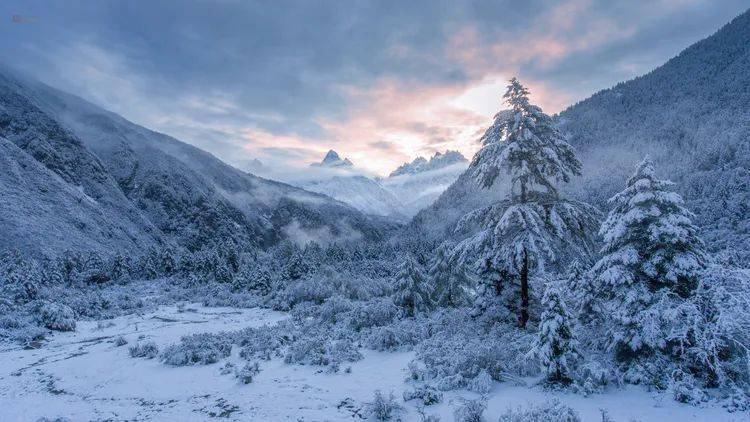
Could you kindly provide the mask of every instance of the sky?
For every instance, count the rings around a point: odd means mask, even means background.
[[[531,89],[531,99],[552,115],[602,89],[652,70],[693,43],[711,34],[750,6],[749,0],[661,0],[459,1],[455,0],[301,1],[147,1],[7,0],[0,3],[0,59],[23,73],[88,100],[137,123],[205,149],[234,166],[248,171],[256,158],[266,166],[295,169],[319,160],[332,148],[366,171],[383,176],[405,161],[453,148],[470,157],[478,147],[477,140],[502,105],[501,96],[508,78],[516,76]]]

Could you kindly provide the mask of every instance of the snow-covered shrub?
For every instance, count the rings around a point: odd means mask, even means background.
[[[405,390],[403,393],[403,401],[419,400],[422,405],[427,406],[433,405],[441,402],[443,398],[443,393],[427,385],[420,385],[413,389]]]
[[[242,368],[237,370],[235,373],[235,377],[243,384],[249,384],[253,382],[254,377],[260,373],[260,368],[258,362],[254,362],[245,364]]]
[[[423,407],[417,407],[417,412],[420,416],[420,422],[440,422],[441,420],[440,416],[433,414],[426,414],[426,413]]]
[[[494,386],[494,381],[486,370],[482,368],[482,371],[475,377],[468,382],[467,389],[474,392],[481,394],[486,394],[490,392]]]
[[[355,304],[350,300],[342,296],[336,295],[325,301],[316,311],[317,316],[320,320],[330,324],[334,324],[347,315],[352,309],[360,307],[359,303]]]
[[[330,334],[326,332],[313,333],[311,332],[306,335],[299,338],[288,347],[284,358],[286,363],[297,363],[305,365],[321,365],[319,366],[338,365],[344,362],[353,362],[362,359],[362,356],[358,349],[357,345],[353,343],[351,339],[344,338],[338,339],[331,338]]]
[[[551,401],[540,405],[531,405],[525,408],[509,409],[499,417],[499,422],[582,422],[579,414],[573,409],[556,400]]]
[[[116,341],[114,343],[116,347],[120,347],[125,345],[128,343],[126,339],[124,337],[120,336],[119,336],[114,340]]]
[[[161,360],[166,364],[175,366],[194,365],[198,364],[203,365],[212,364],[217,362],[221,359],[228,357],[231,353],[232,343],[228,334],[224,333],[212,334],[202,333],[182,337],[179,343],[171,345],[165,348],[161,355]]]
[[[258,358],[267,360],[276,355],[281,347],[289,339],[285,337],[290,333],[282,334],[283,330],[278,327],[250,327],[240,331],[235,334],[235,340],[241,348],[240,352],[240,356],[246,359]],[[281,327],[288,327],[288,325],[281,323]]]
[[[333,362],[339,364],[343,362],[353,362],[361,360],[363,357],[359,350],[358,346],[350,339],[341,339],[337,340],[333,340],[329,342],[326,348],[326,352],[329,357],[330,362]]]
[[[355,331],[359,331],[365,328],[386,326],[392,322],[398,314],[398,307],[394,304],[390,298],[382,298],[359,304],[351,311],[350,320],[350,325]]]
[[[477,400],[465,400],[459,408],[454,413],[455,422],[485,422],[484,414],[486,407],[486,401],[482,399]]]
[[[390,351],[404,347],[410,348],[416,345],[428,336],[427,320],[419,319],[403,319],[386,326],[371,328],[365,340],[367,347],[380,351]]]
[[[306,278],[292,281],[280,292],[275,295],[276,307],[281,310],[287,310],[292,308],[299,303],[308,302],[319,304],[323,303],[326,299],[330,298],[335,292],[331,285],[319,279],[308,279]]]
[[[388,326],[384,327],[376,327],[370,330],[368,335],[365,341],[368,348],[379,351],[391,351],[397,349],[400,345],[399,340],[393,328]]]
[[[131,357],[138,358],[144,357],[150,359],[152,359],[158,356],[158,347],[155,342],[151,341],[140,342],[140,341],[129,348],[129,353]]]
[[[45,302],[39,309],[39,316],[43,325],[49,329],[59,331],[74,331],[76,327],[75,314],[71,308],[67,305],[49,302]]]
[[[670,389],[672,392],[674,399],[679,402],[691,404],[697,404],[706,401],[708,397],[705,391],[700,386],[692,375],[684,372],[680,370],[676,370],[672,375]]]
[[[602,392],[608,386],[617,386],[621,384],[621,377],[615,366],[606,362],[601,362],[590,355],[584,362],[579,365],[576,374],[576,381],[581,392],[585,395]]]
[[[374,394],[373,401],[366,404],[367,414],[379,421],[389,421],[403,411],[403,407],[397,403],[393,393],[392,392],[387,396],[377,389]]]
[[[42,417],[38,419],[37,418],[36,422],[72,422],[70,418],[64,417],[56,417],[52,418]]]
[[[48,330],[39,326],[37,321],[29,315],[17,312],[10,313],[0,316],[0,342],[5,339],[22,344],[26,344],[43,339],[48,334]]]
[[[433,324],[433,331],[438,327],[442,329],[416,346],[417,356],[425,365],[425,379],[435,380],[441,389],[464,388],[468,380],[472,380],[485,370],[493,380],[501,380],[515,376],[532,376],[538,374],[538,368],[534,360],[527,356],[536,337],[531,333],[505,325],[498,325],[488,330],[467,317],[463,317],[451,320],[454,316],[439,320],[445,324]]]
[[[110,274],[109,269],[105,261],[98,253],[93,252],[84,258],[83,264],[83,268],[76,274],[78,282],[86,284],[98,284],[108,282],[110,279]]]

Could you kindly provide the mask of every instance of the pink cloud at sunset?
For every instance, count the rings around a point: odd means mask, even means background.
[[[252,2],[231,2],[222,9],[196,4],[183,6],[178,14],[167,4],[152,5],[153,11],[145,14],[128,6],[107,7],[108,2],[87,9],[85,21],[68,2],[51,9],[42,6],[31,14],[44,17],[21,43],[19,27],[0,40],[5,52],[24,67],[20,70],[51,85],[73,92],[133,121],[171,135],[206,150],[244,171],[256,158],[271,166],[297,168],[318,160],[332,148],[364,170],[385,175],[405,161],[453,148],[470,157],[477,149],[476,141],[502,106],[501,94],[509,77],[517,76],[531,91],[531,99],[551,115],[605,87],[649,71],[747,8],[744,0],[726,0],[720,7],[708,0],[661,0],[607,1],[583,0],[482,2],[419,0],[411,2],[300,2],[292,15],[283,3],[258,9]],[[122,17],[139,25],[130,29]]]

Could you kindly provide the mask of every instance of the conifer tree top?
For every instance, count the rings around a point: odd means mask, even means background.
[[[580,175],[581,164],[575,156],[574,150],[555,126],[551,117],[544,113],[540,107],[532,104],[529,99],[529,90],[516,79],[512,78],[503,97],[510,109],[498,113],[493,124],[481,138],[482,148],[476,155],[471,165],[476,179],[486,187],[493,186],[503,170],[510,175],[513,189],[524,202],[527,195],[536,192],[557,195],[555,184],[561,182],[569,182],[572,175]]]

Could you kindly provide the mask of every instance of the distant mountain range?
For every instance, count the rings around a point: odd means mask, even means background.
[[[389,217],[405,221],[422,209],[430,205],[466,168],[468,161],[457,151],[438,152],[429,160],[419,156],[410,163],[402,164],[387,179],[372,177],[357,169],[353,162],[347,158],[342,158],[335,150],[329,150],[321,162],[310,164],[312,171],[300,176],[298,180],[288,180],[293,184],[308,190],[325,194],[351,205],[368,214]]]
[[[711,250],[724,252],[746,266],[750,260],[750,12],[745,12],[710,37],[691,46],[662,66],[645,75],[602,91],[560,113],[557,119],[583,163],[583,175],[565,188],[572,195],[606,210],[608,198],[621,189],[637,163],[648,153],[654,160],[659,176],[673,180],[702,229],[701,235]],[[463,175],[430,207],[414,217],[412,228],[438,239],[446,237],[454,222],[463,214],[495,200],[502,192],[502,186],[494,191],[480,189]]]
[[[428,160],[420,156],[414,159],[412,162],[401,165],[397,169],[390,173],[389,177],[394,177],[407,174],[411,175],[441,169],[456,164],[468,164],[467,160],[460,152],[447,150],[444,154],[436,151],[435,155]]]
[[[141,251],[151,246],[172,245],[193,249],[228,240],[250,247],[271,245],[283,239],[325,242],[383,238],[390,225],[367,216],[350,206],[325,196],[251,175],[227,165],[208,153],[163,134],[149,130],[74,96],[20,76],[5,68],[0,68],[0,160],[3,169],[0,176],[0,249],[17,248],[31,253],[56,254],[66,249],[131,252]]]

